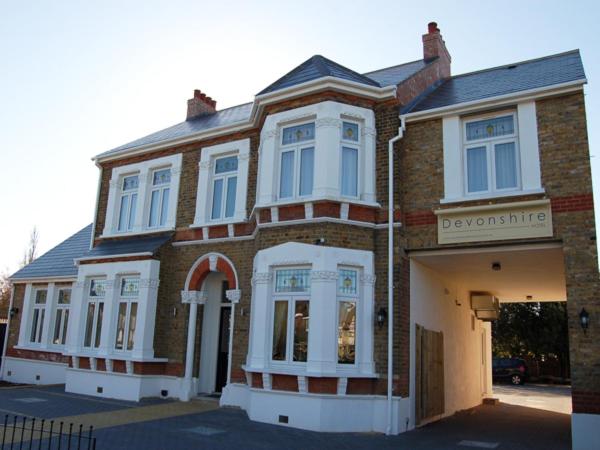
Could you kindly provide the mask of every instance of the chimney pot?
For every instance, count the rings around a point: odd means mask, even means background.
[[[437,27],[437,23],[432,21],[433,22],[428,23],[428,33],[431,34],[438,32],[440,32],[439,28]]]
[[[216,113],[216,101],[198,89],[194,90],[193,98],[189,99],[187,103],[187,116],[186,120],[195,118],[206,115],[210,115]]]

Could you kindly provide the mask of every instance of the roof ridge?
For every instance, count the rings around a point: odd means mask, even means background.
[[[520,61],[508,63],[490,68],[482,69],[451,76],[449,79],[453,79],[476,74],[483,73],[518,65],[531,63],[566,55],[571,54],[580,53],[580,49],[574,49],[568,51],[531,59],[527,60]]]
[[[362,73],[362,75],[367,76],[369,75],[367,74],[372,74],[383,71],[413,64],[418,62],[425,61],[424,59],[418,59],[413,61],[412,61],[395,65],[379,69],[374,70],[367,72]]]

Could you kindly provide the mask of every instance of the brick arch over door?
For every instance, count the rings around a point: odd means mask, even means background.
[[[202,256],[194,263],[187,276],[185,286],[185,290],[192,291],[197,291],[201,290],[203,282],[211,272],[219,272],[224,274],[228,281],[229,290],[239,289],[238,284],[238,278],[237,273],[233,264],[227,257],[219,253],[209,253]]]

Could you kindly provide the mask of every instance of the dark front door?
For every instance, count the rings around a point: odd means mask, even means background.
[[[229,348],[230,323],[231,311],[231,306],[223,306],[221,308],[219,332],[219,340],[217,362],[217,370],[215,392],[222,392],[223,387],[227,384],[227,379],[228,364]]]

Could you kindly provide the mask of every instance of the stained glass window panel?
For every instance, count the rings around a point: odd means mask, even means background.
[[[468,141],[482,139],[492,138],[505,135],[510,135],[514,134],[514,117],[511,115],[472,122],[466,124],[466,137]]]
[[[35,302],[37,304],[46,304],[47,292],[44,288],[44,290],[38,290],[36,291]]]
[[[301,142],[309,140],[313,140],[315,136],[315,124],[313,123],[306,124],[284,128],[282,138],[282,144],[285,145]]]
[[[221,158],[216,160],[215,165],[215,174],[219,174],[228,172],[237,171],[238,167],[238,156],[231,156],[229,157]]]
[[[89,293],[90,297],[104,297],[105,295],[107,282],[106,280],[92,279],[90,282],[90,289]]]
[[[138,175],[134,175],[132,176],[128,176],[123,178],[123,191],[127,191],[137,189],[139,185],[139,179]]]
[[[139,294],[139,278],[133,277],[127,277],[121,279],[121,297],[137,297]]]
[[[71,289],[61,289],[59,290],[58,299],[58,303],[61,304],[70,304],[71,294]]]
[[[275,282],[275,292],[305,292],[310,290],[310,269],[283,269],[276,271]]]
[[[353,270],[344,269],[340,269],[338,279],[338,291],[340,294],[353,295],[357,295],[357,271]]]
[[[170,183],[171,179],[171,170],[169,169],[161,169],[163,170],[158,170],[154,172],[153,177],[153,185],[158,186],[156,185],[161,185]]]
[[[359,131],[358,124],[353,123],[349,122],[343,122],[342,138],[345,140],[354,141],[358,141],[359,139]]]

